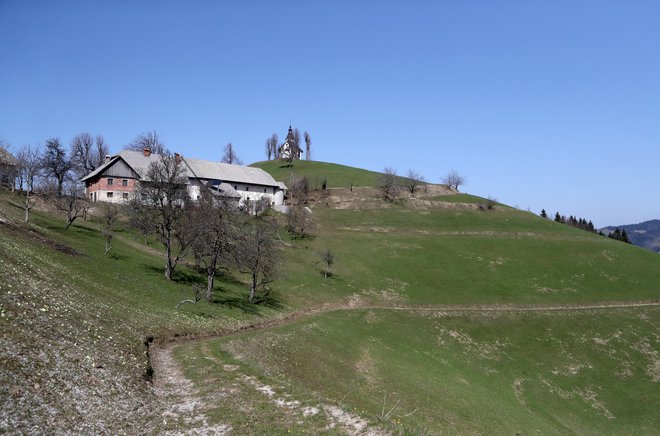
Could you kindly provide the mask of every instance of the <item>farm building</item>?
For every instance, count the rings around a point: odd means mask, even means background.
[[[202,186],[206,185],[222,196],[234,198],[241,204],[267,198],[271,205],[278,206],[283,205],[285,186],[275,180],[262,169],[189,158],[176,154],[176,158],[180,165],[184,165],[185,173],[188,178],[188,193],[192,199],[198,198]],[[137,191],[140,182],[143,181],[150,165],[159,161],[160,155],[151,153],[147,148],[142,152],[125,150],[114,156],[106,156],[106,162],[94,171],[81,179],[85,184],[85,193],[92,203],[99,201],[116,203],[129,200]]]
[[[0,185],[9,187],[13,187],[17,174],[17,160],[9,151],[2,147],[0,147]]]

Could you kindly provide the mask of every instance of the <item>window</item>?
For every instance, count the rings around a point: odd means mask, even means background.
[[[237,190],[238,190],[238,189],[237,185],[234,185],[234,189]]]
[[[108,178],[107,181],[107,185],[109,186],[113,186],[113,182],[114,182],[113,178]]]
[[[128,198],[128,193],[123,193],[122,196],[123,199],[127,200]]]
[[[127,187],[128,185],[128,181],[127,179],[123,179],[122,182],[122,186]]]
[[[266,188],[264,188],[263,191],[265,194],[267,192]]]
[[[249,187],[247,185],[245,188],[245,191],[249,191]]]
[[[107,198],[113,198],[113,192],[107,192],[106,194]]]

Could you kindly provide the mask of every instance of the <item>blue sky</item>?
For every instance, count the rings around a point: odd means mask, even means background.
[[[327,1],[155,2],[0,1],[0,137],[10,142],[15,150],[25,143],[41,143],[55,135],[68,144],[75,134],[86,131],[103,134],[115,153],[140,132],[156,129],[169,148],[197,158],[219,160],[224,145],[231,141],[245,163],[264,160],[264,140],[275,131],[283,140],[289,122],[312,135],[314,159],[378,170],[390,165],[402,173],[413,167],[435,183],[453,167],[468,179],[464,190],[539,213],[541,208],[592,219],[597,226],[631,223],[660,217],[660,30],[660,2],[654,1],[372,1]]]

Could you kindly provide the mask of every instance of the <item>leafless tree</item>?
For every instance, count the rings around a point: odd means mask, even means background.
[[[106,256],[112,248],[112,240],[114,235],[113,226],[117,220],[119,216],[119,209],[116,204],[108,203],[103,203],[101,207],[102,233],[104,237],[105,243],[105,250],[104,255]]]
[[[200,301],[201,301],[203,297],[202,294],[203,287],[198,283],[196,283],[192,285],[192,286],[194,293],[194,298],[192,299],[185,299],[181,301],[176,305],[176,309],[177,309],[182,305],[186,303],[195,304]]]
[[[94,138],[90,133],[82,133],[75,136],[72,141],[70,154],[71,158],[72,169],[76,172],[76,175],[80,178],[94,170],[104,163],[105,157],[109,150],[102,135],[98,135]]]
[[[191,245],[193,254],[205,271],[207,276],[206,299],[210,303],[213,298],[214,279],[219,269],[226,265],[226,259],[234,246],[239,222],[239,218],[235,205],[224,199],[216,199],[210,190],[206,189],[201,192],[200,200],[188,210],[195,216],[192,224],[193,232],[193,241]]]
[[[234,150],[232,143],[231,142],[226,145],[224,149],[224,153],[220,161],[224,163],[242,165],[242,162]]]
[[[126,150],[142,151],[147,147],[153,154],[162,154],[166,152],[165,147],[160,138],[156,130],[139,134],[133,141],[124,147]]]
[[[300,147],[300,143],[301,137],[300,132],[298,128],[294,128],[293,131],[293,141],[294,149],[297,153],[296,154],[296,159],[299,155],[299,153],[301,149]]]
[[[277,154],[278,142],[278,137],[276,133],[273,133],[266,141],[266,152],[268,159],[269,160],[278,158]]]
[[[399,190],[399,178],[397,174],[396,170],[391,167],[386,167],[381,175],[379,187],[382,195],[385,200],[389,201],[393,201],[398,198]]]
[[[18,167],[19,187],[21,190],[34,191],[35,185],[35,181],[39,174],[42,168],[43,156],[39,146],[34,146],[30,144],[26,144],[18,151],[17,155]]]
[[[250,287],[248,301],[254,304],[257,291],[264,288],[276,278],[277,270],[277,259],[276,228],[274,222],[261,218],[251,220],[243,225],[237,239],[236,247],[233,253],[240,272],[250,275]],[[269,294],[269,289],[265,288],[265,295]]]
[[[287,228],[289,232],[299,238],[303,239],[309,235],[314,226],[312,215],[308,208],[303,206],[300,204],[294,204],[289,207],[287,214]]]
[[[457,171],[452,169],[442,180],[444,184],[446,184],[450,189],[453,188],[458,191],[459,186],[465,184],[465,179],[463,176],[459,175]]]
[[[303,137],[304,135],[304,139],[306,146],[306,160],[311,160],[311,147],[312,143],[310,134],[306,131],[305,131]]]
[[[327,278],[332,275],[332,267],[336,260],[334,253],[329,249],[327,249],[319,253],[319,257],[320,257],[325,266],[324,273],[324,278]]]
[[[53,193],[48,194],[48,197],[55,208],[66,215],[66,229],[69,229],[75,220],[85,216],[91,204],[84,198],[82,189],[80,185],[74,182],[70,182],[65,184],[62,192],[57,195],[53,195]]]
[[[308,198],[310,190],[310,183],[308,178],[304,176],[302,177],[296,177],[293,174],[289,183],[289,192],[288,192],[290,203],[293,205],[308,204]]]
[[[419,190],[420,186],[425,183],[424,177],[418,172],[416,170],[410,169],[407,174],[406,178],[404,179],[404,183],[406,187],[410,194],[414,196],[415,193]]]
[[[62,196],[63,185],[67,179],[72,168],[71,166],[71,162],[66,155],[66,153],[60,142],[59,138],[52,138],[46,141],[46,149],[43,158],[42,164],[44,172],[47,177],[51,177],[56,181],[57,187],[57,196]]]
[[[150,231],[157,234],[165,249],[165,268],[164,275],[170,281],[174,270],[192,240],[188,237],[189,227],[189,215],[184,212],[183,208],[188,199],[186,183],[187,179],[184,167],[177,163],[177,159],[170,153],[166,151],[160,154],[160,159],[149,166],[145,175],[145,180],[140,184],[135,196],[129,201],[131,212],[131,221],[133,225],[143,231]]]

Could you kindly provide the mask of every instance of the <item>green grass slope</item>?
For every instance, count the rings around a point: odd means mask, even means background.
[[[490,306],[616,304],[660,299],[660,258],[653,253],[502,206],[483,211],[470,204],[410,200],[391,205],[371,198],[374,207],[358,210],[313,206],[314,236],[296,241],[281,228],[281,273],[268,300],[256,307],[246,303],[245,277],[231,270],[217,281],[215,302],[173,307],[191,294],[191,284],[205,279],[182,264],[171,283],[162,277],[161,246],[120,228],[111,255],[103,256],[103,238],[93,222],[77,222],[68,230],[52,212],[35,212],[32,225],[20,224],[22,213],[13,194],[1,191],[0,204],[0,431],[33,432],[49,428],[78,433],[128,433],[199,430],[197,416],[211,424],[226,425],[236,433],[356,433],[355,427],[337,427],[337,406],[396,432],[505,432],[523,430],[595,433],[607,428],[641,434],[658,423],[649,411],[660,404],[652,389],[657,385],[659,314],[652,308],[529,314],[476,312],[471,316],[453,316],[448,305]],[[183,371],[188,394],[158,395],[144,379],[148,362],[144,340],[154,335],[159,342],[177,336],[220,336],[245,326],[277,320],[314,307],[336,310],[273,329],[213,340],[182,343],[171,352]],[[295,162],[311,178],[328,177],[329,186],[368,185],[371,172],[343,168],[331,179],[327,170],[344,167],[314,162]],[[324,279],[318,253],[329,248],[336,256],[332,278]],[[638,392],[650,399],[648,405],[632,410]],[[386,311],[394,307],[424,307],[431,312]],[[382,403],[397,410],[383,418]],[[541,362],[545,347],[553,357]],[[608,357],[597,350],[603,340]],[[566,369],[553,355],[565,357]],[[618,401],[609,392],[621,392]]]
[[[660,309],[654,308],[521,313],[503,312],[492,313],[426,312],[379,310],[358,310],[333,312],[274,329],[214,341],[206,345],[240,357],[242,364],[265,377],[272,385],[295,386],[300,390],[334,400],[399,434],[567,434],[653,434],[660,425],[657,407],[660,401],[657,333]],[[195,356],[194,345],[180,351]],[[204,365],[196,371],[204,373]]]
[[[290,180],[292,176],[299,177],[308,177],[314,186],[320,186],[326,179],[328,188],[334,188],[356,186],[377,186],[381,173],[338,164],[323,162],[301,160],[295,162],[289,167],[285,162],[278,160],[255,162],[251,166],[260,168],[272,175],[275,179],[286,183]]]

